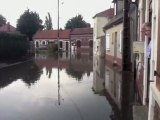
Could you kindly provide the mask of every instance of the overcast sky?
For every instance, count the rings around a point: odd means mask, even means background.
[[[45,17],[47,14],[48,11],[51,15],[54,29],[57,29],[57,1],[59,0],[0,0],[1,5],[0,10],[0,14],[2,14],[7,20],[11,24],[16,27],[17,20],[20,16],[20,15],[24,13],[24,11],[28,8],[32,11],[36,11],[39,15],[43,22],[44,24]],[[79,14],[81,14],[86,22],[89,22],[93,27],[93,19],[92,17],[96,14],[113,6],[111,1],[114,1],[112,0],[60,0],[60,28],[64,28],[65,24],[70,18],[74,17]]]

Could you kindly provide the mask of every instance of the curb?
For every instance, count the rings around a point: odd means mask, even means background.
[[[0,68],[0,69],[4,69],[5,68],[10,67],[24,63],[29,61],[33,60],[33,58],[25,61],[13,63],[14,64],[5,65],[1,67]]]

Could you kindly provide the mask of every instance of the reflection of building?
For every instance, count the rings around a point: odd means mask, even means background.
[[[65,52],[64,54],[60,55],[59,56],[59,60],[57,59],[57,55],[52,56],[48,56],[46,60],[46,57],[45,56],[46,54],[40,55],[42,54],[37,54],[35,58],[35,61],[37,65],[41,68],[46,68],[47,71],[51,71],[52,68],[57,68],[59,67],[61,69],[65,69],[68,74],[72,76],[77,78],[79,80],[82,76],[85,73],[90,74],[91,71],[92,73],[92,69],[93,65],[92,67],[93,62],[92,61],[92,57],[86,54],[83,54],[79,56],[76,55],[76,56],[70,58],[68,55],[67,57]],[[58,63],[59,61],[59,65],[58,67]]]
[[[119,108],[120,110],[121,106],[121,84],[122,86],[121,81],[122,83],[121,78],[122,80],[121,74],[115,69],[117,68],[113,69],[115,68],[111,68],[107,66],[106,65],[105,76],[106,74],[105,85],[105,89],[107,90],[111,97],[117,105]]]
[[[96,93],[100,93],[104,91],[104,86],[105,82],[104,84],[105,80],[105,64],[104,59],[100,58],[96,56],[95,56],[93,60],[93,89],[95,92]]]
[[[109,65],[105,64],[105,59],[104,59],[99,56],[94,56],[93,63],[93,90],[95,94],[97,94],[105,96],[108,102],[109,102],[112,107],[113,112],[110,116],[112,120],[113,119],[118,120],[120,118],[121,100],[121,75],[117,70],[112,67],[112,65],[108,66]]]

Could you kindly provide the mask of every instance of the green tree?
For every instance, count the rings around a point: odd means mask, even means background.
[[[6,18],[0,14],[0,27],[5,24],[6,24]]]
[[[78,15],[74,17],[67,21],[66,26],[65,24],[65,29],[69,29],[78,28],[90,27],[90,24],[84,21],[82,15]]]
[[[33,12],[28,9],[20,16],[20,17],[17,22],[17,30],[21,32],[21,33],[26,35],[29,39],[31,42],[32,40],[32,38],[35,33],[40,29],[43,29],[42,22],[42,21],[39,16],[40,15],[35,12]]]
[[[46,30],[52,30],[53,29],[52,24],[52,19],[49,12],[48,11],[48,16],[46,16],[44,27]]]

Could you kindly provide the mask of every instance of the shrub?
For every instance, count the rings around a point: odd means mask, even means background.
[[[26,54],[29,46],[29,44],[27,40],[26,36],[19,34],[7,33],[1,32],[0,35],[0,56],[1,58],[12,57],[18,57],[22,56]]]
[[[58,50],[58,44],[56,43],[50,43],[49,42],[48,47],[49,52],[57,52]]]

